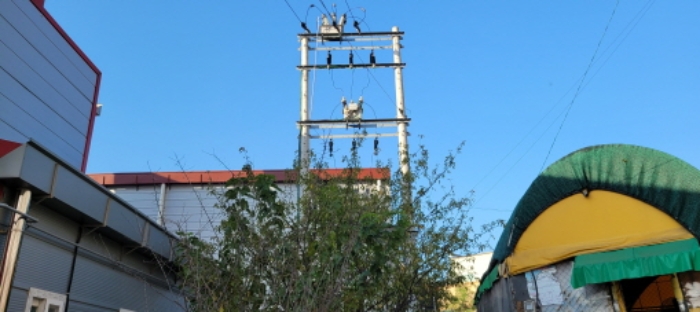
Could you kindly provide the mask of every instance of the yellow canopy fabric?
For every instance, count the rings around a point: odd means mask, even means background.
[[[586,196],[579,194],[572,195],[558,202],[546,209],[524,231],[513,252],[505,261],[508,274],[513,275],[525,272],[583,254],[615,250],[624,248],[651,245],[693,238],[693,235],[677,222],[662,211],[641,201],[625,195],[603,190],[592,190]]]

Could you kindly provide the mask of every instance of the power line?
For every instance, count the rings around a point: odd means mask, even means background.
[[[331,13],[329,9],[328,9],[323,1],[324,0],[319,0],[319,1],[323,7],[326,11],[330,18],[331,14]]]
[[[654,4],[656,0],[649,0],[644,5],[623,29],[620,33],[600,55],[604,55],[614,46],[613,50],[607,56],[591,77],[580,90],[584,90],[587,87],[607,63],[626,39],[633,31]],[[495,166],[470,189],[474,190],[487,178],[513,153],[554,110],[559,104],[574,88],[578,84],[583,83],[585,77],[582,75],[566,92],[528,132],[523,137]],[[564,113],[563,110],[549,125],[539,137],[535,141],[516,162],[516,164],[521,160],[554,124]],[[483,199],[492,190],[509,174],[513,166],[511,166],[507,172],[478,199]],[[594,64],[599,62],[601,58],[597,58]]]
[[[603,33],[599,41],[586,69],[579,85],[572,99],[567,108],[566,113],[559,127],[540,169],[540,172],[542,172],[560,133],[571,110],[580,92],[586,77],[596,58],[599,49],[608,31],[610,25],[615,15],[617,9],[619,5],[620,1],[618,0],[607,23]]]
[[[299,16],[288,1],[289,0],[284,0],[287,5],[294,15],[295,15],[299,22],[303,22],[300,18]]]
[[[611,58],[612,56],[637,26],[641,20],[646,14],[652,6],[656,0],[649,0],[635,16],[623,29],[620,33],[607,48],[603,51],[602,55],[604,55],[611,47],[615,46],[611,53],[607,56],[603,62],[596,71],[586,83],[583,88],[584,89],[590,84],[593,79],[607,63]],[[618,44],[618,39],[624,35]],[[627,29],[631,26],[632,26],[628,31]]]
[[[477,200],[475,200],[475,203],[480,201],[488,195],[516,166],[544,136],[554,124],[554,121],[558,120],[564,112],[561,112],[554,120],[540,135],[528,148],[508,169],[481,197]]]

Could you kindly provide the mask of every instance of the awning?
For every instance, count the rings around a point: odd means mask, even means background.
[[[589,284],[602,283],[627,279],[663,275],[688,271],[700,271],[700,247],[696,239],[688,239],[661,244],[639,247],[627,248],[613,251],[576,256],[571,279],[572,288],[577,288]]]

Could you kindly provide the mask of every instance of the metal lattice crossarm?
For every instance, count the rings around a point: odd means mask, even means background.
[[[352,65],[348,64],[344,64],[322,65],[324,64],[313,65],[297,66],[297,69],[301,70],[306,69],[340,69],[363,68],[382,68],[405,67],[407,63],[377,63],[375,64],[354,64]]]
[[[394,32],[390,31],[388,32],[364,32],[360,33],[356,32],[341,32],[343,38],[352,37],[357,37],[378,36],[389,36],[387,40],[391,40],[391,36],[400,36],[405,35],[403,31]],[[333,37],[337,38],[338,34],[311,33],[299,33],[298,36],[301,37],[306,37],[312,39],[318,38],[321,39],[333,38]]]
[[[395,127],[399,124],[403,123],[407,124],[412,120],[409,118],[389,118],[385,119],[372,119],[354,120],[332,119],[297,121],[297,126],[307,126],[312,129],[346,128],[351,128],[355,129],[368,128]]]

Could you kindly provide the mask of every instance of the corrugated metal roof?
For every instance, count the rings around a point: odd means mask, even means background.
[[[105,186],[136,185],[171,184],[215,184],[224,183],[234,177],[239,177],[244,175],[244,171],[234,170],[215,170],[213,171],[192,171],[170,172],[116,173],[102,173],[88,174],[92,179]],[[274,176],[277,183],[286,183],[296,181],[296,173],[292,170],[253,170],[254,175],[265,174]],[[378,168],[362,168],[358,174],[358,178],[363,179],[387,179],[391,176],[388,170]],[[338,177],[343,174],[344,169],[326,169],[324,170],[311,170],[323,178]]]

